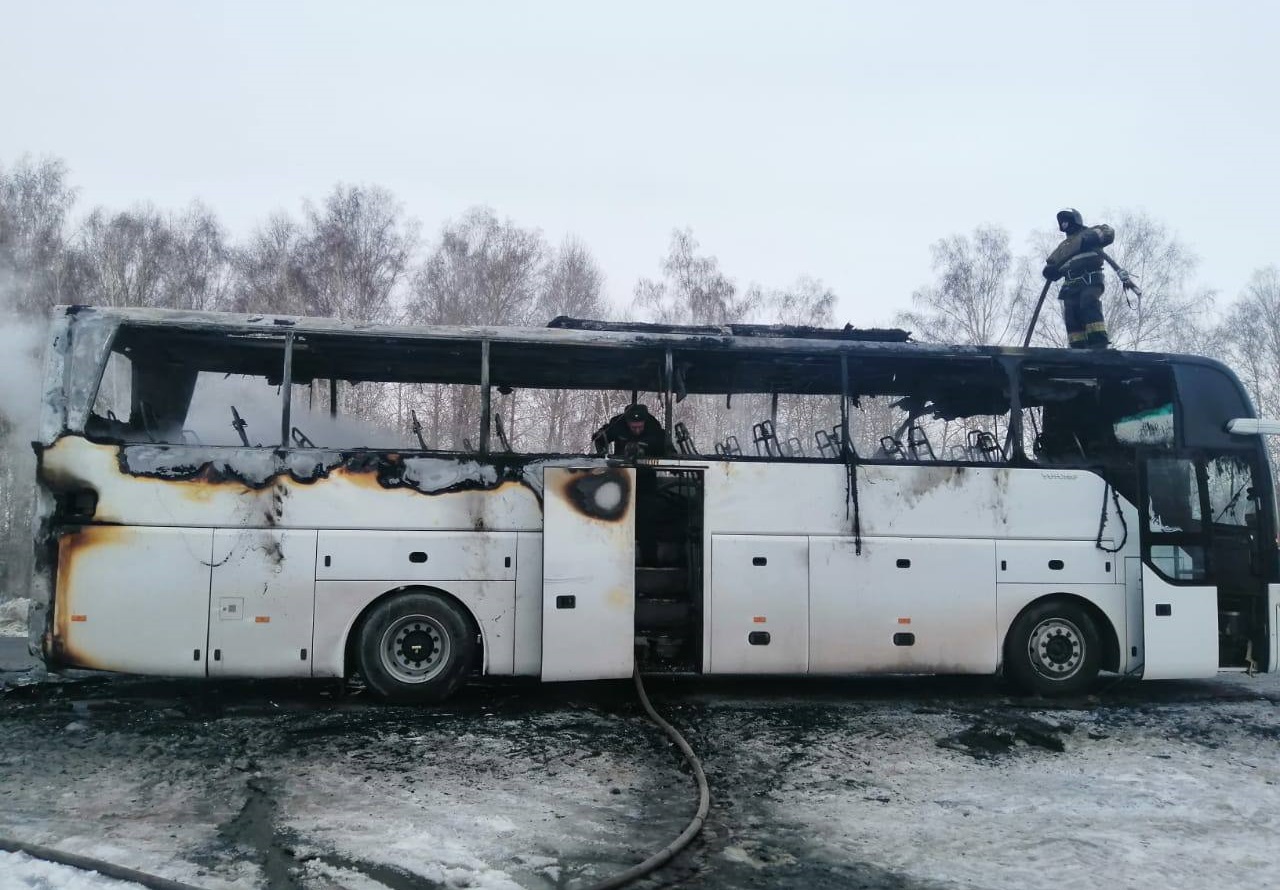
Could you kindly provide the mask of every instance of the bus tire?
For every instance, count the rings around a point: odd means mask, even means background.
[[[438,593],[426,591],[409,591],[392,596],[379,603],[367,614],[358,631],[356,653],[360,674],[371,689],[383,699],[401,702],[439,702],[453,694],[466,678],[476,654],[476,640],[467,615],[454,601]]]
[[[1005,674],[1014,684],[1025,692],[1047,696],[1061,696],[1079,694],[1087,690],[1097,677],[1101,661],[1101,639],[1093,620],[1083,608],[1067,600],[1052,599],[1031,605],[1015,620],[1006,638],[1004,657]]]

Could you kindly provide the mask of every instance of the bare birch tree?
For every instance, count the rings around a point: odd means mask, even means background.
[[[556,390],[536,390],[527,394],[528,403],[521,423],[511,431],[517,450],[542,450],[548,452],[576,451],[588,448],[592,434],[615,407],[609,404],[602,393],[591,391]],[[542,324],[558,316],[601,319],[609,315],[602,293],[604,276],[585,244],[577,238],[569,237],[548,257],[535,310],[535,319]],[[517,416],[517,400],[523,397],[518,391],[503,398],[500,410],[513,421]]]
[[[250,313],[271,313],[305,315],[314,303],[301,245],[304,235],[299,224],[285,214],[276,213],[251,234],[247,242],[232,253],[236,276],[231,304],[234,311]]]
[[[716,257],[698,254],[700,245],[688,228],[673,231],[667,255],[662,262],[662,279],[642,278],[635,287],[632,313],[644,320],[668,324],[717,325],[748,320],[756,308],[753,291],[742,295],[732,280],[722,272]]]
[[[24,156],[7,171],[0,167],[0,279],[3,283],[6,308],[25,313],[39,313],[51,306],[69,299],[65,288],[66,266],[66,247],[64,235],[67,217],[75,201],[76,193],[68,184],[66,163],[49,157],[38,161]]]
[[[380,187],[338,185],[319,206],[306,205],[304,234],[299,243],[300,263],[308,282],[309,313],[346,320],[370,322],[388,322],[398,319],[401,288],[407,284],[410,264],[418,241],[418,223],[405,217],[402,207],[389,191]]]
[[[235,252],[236,284],[233,304],[237,310],[320,316],[359,322],[394,322],[400,319],[409,284],[410,268],[419,238],[419,224],[405,215],[402,207],[387,190],[376,186],[338,186],[318,205],[306,203],[301,222],[279,212],[251,234],[246,244]]]
[[[1280,417],[1280,267],[1270,266],[1255,272],[1245,290],[1228,311],[1221,328],[1219,344],[1222,349],[1222,356],[1241,378],[1261,416]]]
[[[545,240],[537,229],[523,229],[510,220],[500,220],[489,208],[473,208],[459,220],[445,223],[439,241],[420,270],[413,276],[408,311],[412,321],[429,324],[515,325],[530,323],[536,318],[548,252]],[[478,430],[479,394],[475,387],[427,387],[429,426],[434,441],[461,448],[464,439]],[[518,426],[514,403],[506,404],[506,424],[514,429]]]
[[[197,202],[180,214],[166,214],[147,204],[112,214],[98,207],[85,219],[73,243],[69,257],[70,279],[77,301],[94,305],[179,308],[203,310],[225,308],[230,295],[232,266],[223,231],[212,212]]]
[[[916,290],[912,296],[913,310],[899,315],[898,324],[911,329],[918,340],[958,344],[1009,344],[1020,340],[1031,285],[1025,264],[1014,259],[1007,231],[995,226],[978,226],[971,235],[953,235],[938,241],[932,247],[934,282]]]

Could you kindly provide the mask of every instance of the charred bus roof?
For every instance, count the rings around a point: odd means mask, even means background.
[[[334,319],[135,308],[58,307],[74,319],[74,326],[109,327],[95,336],[159,362],[217,362],[256,371],[275,363],[275,347],[292,334],[292,381],[338,377],[345,380],[384,379],[389,372],[405,382],[479,383],[482,344],[489,343],[489,383],[500,386],[576,389],[651,389],[662,376],[668,349],[683,390],[692,393],[841,393],[841,382],[832,362],[846,356],[852,377],[869,384],[879,375],[931,377],[961,373],[966,363],[985,364],[996,360],[1101,369],[1189,363],[1213,366],[1235,378],[1222,364],[1207,358],[1151,353],[926,344],[910,341],[908,332],[895,329],[827,329],[779,325],[681,326],[558,318],[546,327],[354,324]]]

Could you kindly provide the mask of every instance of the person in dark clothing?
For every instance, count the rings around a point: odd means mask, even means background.
[[[1057,214],[1058,228],[1067,237],[1048,257],[1042,274],[1049,281],[1064,280],[1058,296],[1063,305],[1063,316],[1071,348],[1107,348],[1109,340],[1103,315],[1101,300],[1105,285],[1102,268],[1105,260],[1103,249],[1115,240],[1114,230],[1105,224],[1085,228],[1080,211],[1068,207]],[[1127,273],[1120,269],[1119,275],[1123,285],[1128,289],[1131,283]]]
[[[643,404],[631,404],[622,413],[611,418],[609,422],[594,434],[593,441],[598,454],[605,454],[611,442],[614,456],[662,457],[666,452],[666,435],[662,427]]]

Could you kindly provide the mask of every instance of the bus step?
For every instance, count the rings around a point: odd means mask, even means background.
[[[636,604],[635,621],[636,627],[651,630],[667,629],[683,627],[689,623],[691,616],[691,607],[689,603],[670,600],[638,600]]]
[[[684,592],[688,585],[688,571],[681,567],[635,567],[635,588],[637,596],[660,596],[664,594]]]
[[[683,565],[686,548],[686,543],[682,541],[670,541],[661,539],[647,546],[638,543],[636,547],[636,561],[638,565],[658,567],[673,567]]]

